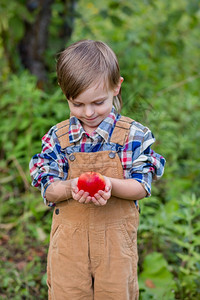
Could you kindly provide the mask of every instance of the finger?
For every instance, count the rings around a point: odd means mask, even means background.
[[[72,187],[72,190],[74,193],[78,193],[79,191],[78,187],[74,186],[76,187]]]
[[[81,190],[77,193],[73,193],[73,190],[72,192],[72,196],[74,200],[79,201],[84,193],[84,192],[85,191]]]
[[[95,197],[92,197],[91,200],[95,205],[100,206],[99,202],[98,201]]]
[[[96,193],[94,196],[97,200],[100,205],[105,205],[107,203],[107,199],[105,199],[102,197],[101,197],[99,193]]]
[[[91,196],[88,196],[85,202],[87,204],[91,202]]]
[[[106,186],[110,186],[111,184],[110,179],[108,177],[104,176]]]
[[[104,198],[103,195],[104,197],[105,191],[99,190],[98,193],[100,196]]]
[[[107,201],[110,197],[111,196],[110,192],[100,191],[98,191],[98,193],[103,199]]]
[[[98,201],[100,204],[101,205],[103,206],[106,205],[107,201],[108,200],[106,200],[101,197]]]
[[[108,184],[105,188],[105,192],[109,192],[111,190],[111,186],[108,186]]]
[[[82,196],[79,200],[79,203],[85,203],[86,200],[89,195],[89,193],[88,192],[84,192]]]

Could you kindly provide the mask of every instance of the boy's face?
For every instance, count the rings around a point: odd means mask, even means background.
[[[95,84],[80,94],[77,98],[68,100],[68,102],[71,114],[79,119],[83,127],[87,133],[91,134],[99,125],[110,113],[112,109],[113,99],[118,93],[118,89],[111,90],[106,87],[103,81],[99,84]]]

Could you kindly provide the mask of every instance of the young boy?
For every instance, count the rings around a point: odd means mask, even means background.
[[[119,113],[122,104],[121,95],[121,85],[123,81],[115,54],[104,42],[84,40],[71,45],[61,53],[57,63],[58,82],[67,99],[70,110],[70,119],[53,126],[43,138],[42,152],[34,156],[30,163],[30,169],[33,185],[41,189],[45,203],[51,206],[55,206],[53,216],[47,268],[49,293],[49,299],[85,299],[89,300],[116,299],[122,300],[131,299],[138,299],[139,295],[137,276],[137,230],[139,222],[138,200],[150,195],[152,178],[156,179],[162,176],[165,162],[164,158],[149,148],[155,140],[150,130],[139,123],[127,117],[123,117]],[[104,191],[100,191],[92,197],[88,193],[78,189],[77,184],[78,178],[83,172],[94,171],[101,173],[105,178],[106,186]]]

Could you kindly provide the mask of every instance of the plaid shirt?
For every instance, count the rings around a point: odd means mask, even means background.
[[[70,154],[74,152],[94,152],[110,150],[117,151],[123,168],[125,179],[131,178],[136,180],[143,185],[147,192],[147,196],[150,196],[151,192],[151,185],[152,179],[157,179],[162,176],[164,171],[165,159],[161,156],[153,151],[150,147],[155,141],[154,136],[148,128],[135,121],[131,125],[129,135],[124,145],[120,146],[117,144],[110,144],[109,141],[116,123],[120,119],[121,115],[117,113],[113,106],[111,113],[103,120],[95,131],[90,135],[86,133],[78,119],[72,116],[70,119],[69,136],[69,140],[72,145],[67,148],[67,154]],[[50,184],[58,180],[66,180],[68,175],[68,161],[65,152],[62,150],[56,135],[57,128],[55,124],[42,139],[42,152],[33,156],[30,162],[30,172],[33,186],[41,190],[41,193],[44,199],[45,204],[51,205],[53,204],[47,202],[45,196],[45,191]]]

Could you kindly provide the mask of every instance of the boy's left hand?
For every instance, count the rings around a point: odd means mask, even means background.
[[[71,180],[71,188],[72,198],[80,203],[84,203],[86,204],[90,202],[91,202],[91,197],[88,192],[84,192],[83,190],[79,190],[77,186],[78,178],[78,177],[76,178]]]
[[[107,201],[111,196],[112,185],[110,179],[108,177],[104,176],[105,182],[106,184],[105,189],[103,192],[102,190],[98,191],[99,192],[95,194],[94,197],[91,197],[91,201],[96,205],[101,206],[106,205]]]

